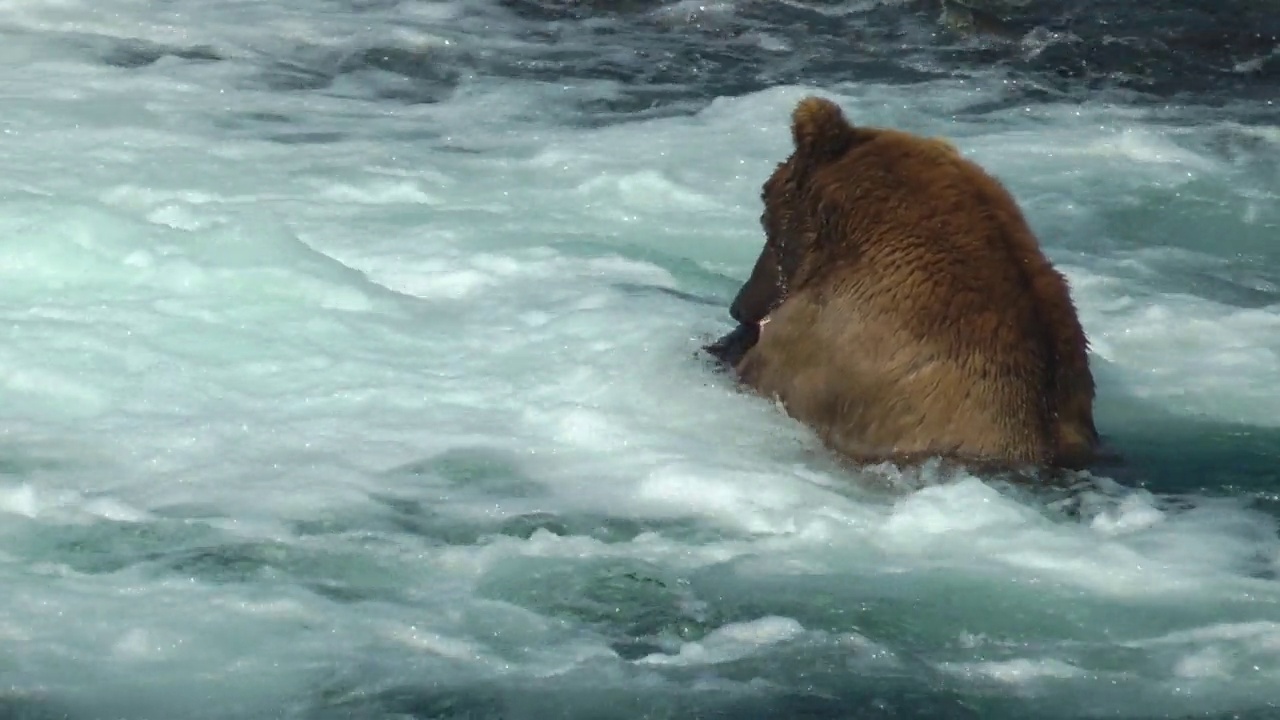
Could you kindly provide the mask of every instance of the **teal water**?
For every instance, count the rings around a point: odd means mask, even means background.
[[[1280,382],[1279,134],[1216,106],[1014,102],[999,73],[906,84],[821,76],[750,91],[698,86],[632,114],[613,102],[639,91],[604,77],[566,81],[482,71],[499,57],[536,56],[546,26],[455,3],[141,5],[11,3],[0,26],[4,112],[0,133],[0,621],[0,717],[71,718],[778,718],[1270,718],[1280,700]],[[798,97],[816,90],[839,100],[856,121],[945,135],[1007,182],[1073,286],[1094,350],[1101,429],[1129,461],[1111,477],[1084,478],[1076,493],[1026,493],[983,480],[844,470],[769,402],[737,393],[695,351],[730,326],[726,306],[760,248],[758,186],[787,151],[787,114]],[[768,36],[740,41],[771,53]]]

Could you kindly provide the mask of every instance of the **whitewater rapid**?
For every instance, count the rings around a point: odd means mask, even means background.
[[[1275,441],[1280,439],[1280,250],[1276,250],[1280,138],[1270,126],[1189,108],[1087,102],[1011,102],[1001,74],[905,84],[819,77],[743,92],[697,88],[654,111],[616,108],[635,88],[607,80],[508,77],[477,70],[504,53],[529,53],[533,23],[454,4],[3,3],[0,150],[0,717],[681,717],[718,712],[737,717],[1179,717],[1266,713],[1280,701],[1280,543]],[[696,353],[730,326],[726,305],[760,250],[759,185],[788,150],[789,108],[811,91],[837,99],[855,121],[945,136],[1009,185],[1075,292],[1099,381],[1099,428],[1134,459],[1130,476],[1098,479],[1079,495],[1044,498],[964,476],[935,485],[882,468],[853,474],[769,402],[739,392]],[[774,53],[767,33],[747,39]]]

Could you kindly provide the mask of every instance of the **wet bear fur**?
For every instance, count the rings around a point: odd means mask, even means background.
[[[799,102],[792,115],[793,152],[762,186],[764,247],[729,311],[739,328],[706,349],[732,367],[742,382],[763,396],[779,400],[789,415],[814,429],[826,445],[855,462],[908,464],[936,457],[987,470],[1081,469],[1093,461],[1099,441],[1093,418],[1094,382],[1087,358],[1087,342],[1064,277],[1049,263],[1013,197],[1000,183],[947,142],[890,129],[852,126],[835,103],[811,96]]]

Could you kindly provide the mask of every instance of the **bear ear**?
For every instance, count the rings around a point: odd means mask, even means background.
[[[792,114],[792,133],[797,155],[819,161],[831,160],[840,156],[853,144],[856,134],[855,128],[847,121],[840,107],[828,99],[811,96],[803,99],[798,103]]]

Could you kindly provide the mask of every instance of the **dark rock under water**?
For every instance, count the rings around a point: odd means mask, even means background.
[[[904,0],[900,2],[835,3],[816,0],[774,0],[696,5],[667,0],[569,2],[565,0],[492,0],[465,4],[447,20],[407,17],[382,5],[352,2],[346,12],[442,39],[426,44],[384,36],[335,48],[292,39],[269,49],[226,46],[163,47],[136,39],[74,35],[72,44],[112,66],[145,69],[164,57],[180,62],[231,62],[239,56],[258,59],[248,84],[282,92],[363,93],[374,99],[416,104],[444,102],[465,82],[497,78],[572,87],[596,82],[616,85],[610,92],[565,95],[565,113],[578,124],[593,125],[698,111],[716,97],[737,96],[784,84],[911,83],[952,78],[997,79],[1001,87],[1001,108],[1049,100],[1073,101],[1104,96],[1121,102],[1216,106],[1269,101],[1280,93],[1280,5],[1274,0],[1158,0],[1139,4],[1081,0]]]
[[[1271,0],[1171,1],[1135,4],[1082,0],[1018,2],[983,0],[909,0],[902,3],[756,2],[693,8],[676,2],[572,3],[555,0],[501,0],[500,6],[527,23],[523,33],[544,40],[547,54],[565,62],[542,66],[510,56],[487,69],[502,74],[562,72],[569,77],[615,79],[630,85],[649,85],[648,102],[663,102],[652,86],[700,88],[700,96],[736,94],[794,82],[909,82],[996,69],[1007,73],[1019,98],[1078,97],[1096,91],[1117,91],[1137,100],[1216,103],[1273,97],[1280,86],[1280,6]]]

